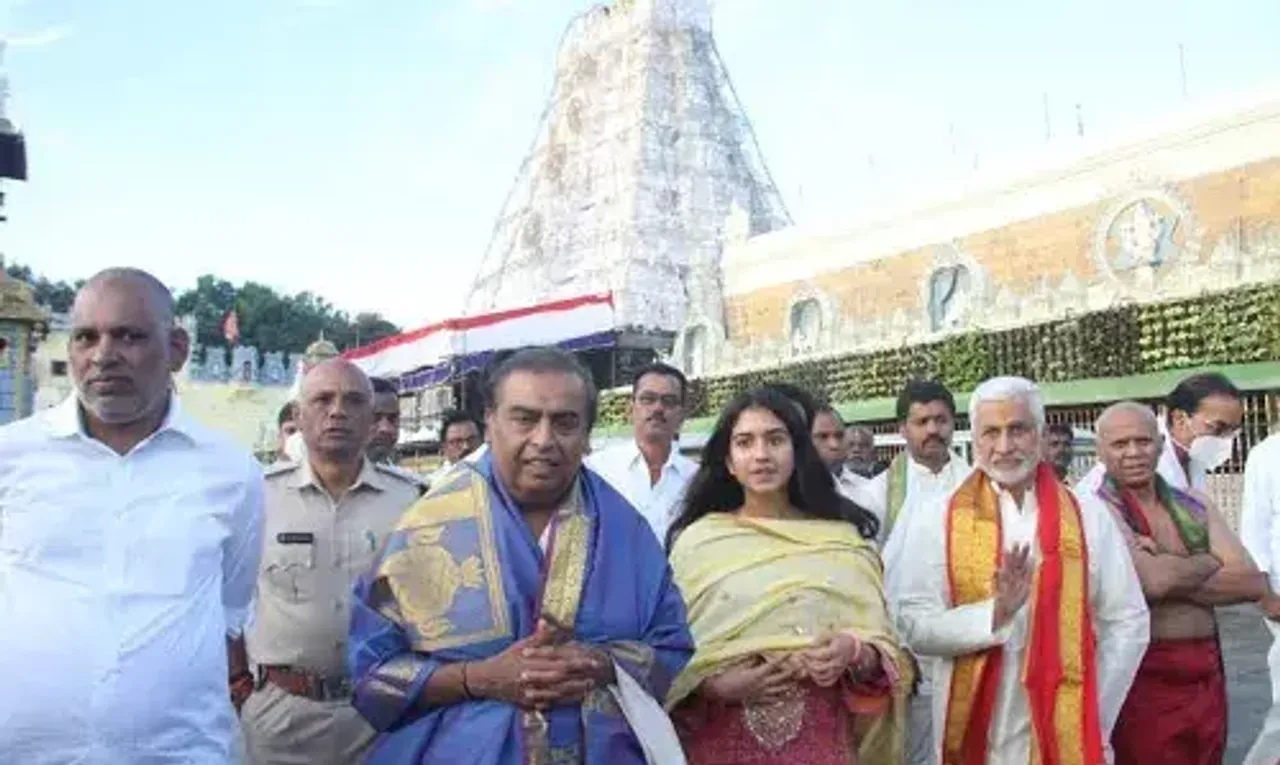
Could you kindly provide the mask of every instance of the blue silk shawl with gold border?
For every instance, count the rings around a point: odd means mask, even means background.
[[[348,654],[356,708],[382,733],[366,762],[376,765],[464,762],[480,765],[530,765],[534,763],[643,764],[645,755],[607,690],[594,691],[581,705],[557,707],[540,716],[504,703],[485,700],[428,709],[417,700],[432,671],[447,663],[491,657],[534,631],[540,607],[573,628],[576,640],[603,648],[659,701],[694,652],[684,605],[660,544],[638,512],[604,480],[585,468],[579,474],[573,500],[557,513],[548,561],[512,499],[497,480],[490,454],[474,465],[460,464],[400,519],[371,570],[356,582]]]

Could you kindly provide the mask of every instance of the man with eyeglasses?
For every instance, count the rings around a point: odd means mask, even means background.
[[[426,479],[432,489],[459,463],[472,460],[466,459],[481,446],[483,438],[482,425],[478,418],[468,412],[456,410],[450,410],[444,413],[439,430],[442,465]]]
[[[697,463],[679,453],[677,439],[685,414],[687,379],[680,370],[666,364],[654,363],[641,369],[634,378],[632,404],[633,440],[593,453],[586,461],[587,467],[600,475],[637,508],[660,540],[664,540],[667,528],[678,508],[687,485],[696,471]]]

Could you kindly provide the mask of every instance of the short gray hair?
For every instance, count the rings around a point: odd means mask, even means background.
[[[868,438],[874,442],[875,434],[870,428],[862,425],[853,424],[846,427],[846,435],[856,435],[860,437]]]
[[[77,291],[77,296],[103,285],[126,283],[142,287],[151,300],[151,307],[158,311],[157,320],[161,326],[167,329],[174,327],[176,308],[175,300],[171,290],[155,276],[141,269],[129,267],[111,267],[98,272],[89,278]]]
[[[1124,413],[1137,415],[1140,419],[1147,423],[1154,435],[1159,434],[1159,420],[1154,411],[1148,406],[1135,401],[1125,400],[1108,406],[1096,419],[1094,427],[1095,434],[1101,436],[1103,429],[1114,416]]]
[[[1046,422],[1045,408],[1042,393],[1035,383],[1025,378],[1013,376],[1004,376],[989,379],[979,385],[972,393],[969,404],[969,418],[971,431],[977,431],[977,413],[980,405],[984,403],[1013,400],[1022,401],[1030,409],[1038,431],[1043,432]]]

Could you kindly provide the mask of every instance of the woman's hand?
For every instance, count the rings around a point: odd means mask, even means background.
[[[795,664],[786,655],[761,659],[758,664],[741,664],[725,670],[704,680],[700,687],[701,694],[713,701],[728,704],[740,704],[746,702],[767,702],[779,700],[795,689],[798,677]]]
[[[802,654],[809,676],[819,687],[830,687],[837,683],[863,652],[863,643],[858,637],[846,632],[830,632],[819,638],[815,646]]]

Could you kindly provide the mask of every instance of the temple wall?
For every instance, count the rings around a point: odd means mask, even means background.
[[[938,202],[868,215],[865,221],[831,233],[789,230],[729,245],[724,255],[725,333],[705,350],[704,373],[757,366],[784,358],[903,344],[963,329],[1016,325],[1104,307],[1120,301],[1151,302],[1280,277],[1280,103],[1279,99],[1207,119],[1196,118],[1158,135],[1105,148],[1081,149],[1075,158],[1046,158],[1044,168],[1024,170],[1014,181],[992,182]],[[798,310],[812,302],[814,316],[801,328]]]

